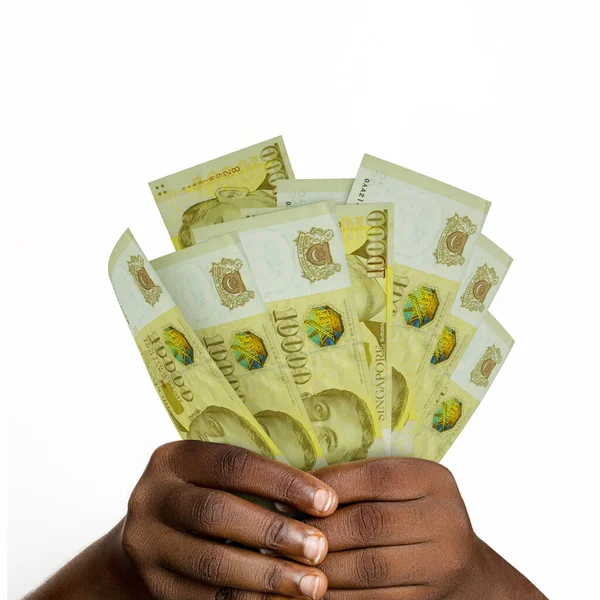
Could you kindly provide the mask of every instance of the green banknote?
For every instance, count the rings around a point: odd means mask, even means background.
[[[394,255],[393,273],[394,283],[394,314],[389,356],[392,364],[392,381],[391,450],[393,455],[411,455],[414,436],[416,407],[410,393],[432,354],[465,272],[490,206],[489,202],[445,184],[366,154],[362,162],[348,199],[349,204],[393,203],[395,208]]]
[[[250,449],[270,458],[285,459],[234,391],[175,304],[172,298],[141,250],[130,232],[126,231],[113,249],[109,263],[109,275],[118,300],[156,390],[173,422],[182,438],[225,443]]]
[[[512,258],[484,235],[480,235],[475,249],[451,309],[444,322],[444,326],[433,351],[421,373],[414,389],[414,399],[417,409],[417,427],[419,427],[423,418],[423,402],[431,396],[443,380],[447,373],[451,373],[458,363],[480,324],[486,311],[490,306],[512,263]]]
[[[327,464],[297,387],[287,367],[283,350],[276,342],[277,336],[236,233],[232,233],[199,243],[184,250],[153,260],[152,265],[171,296],[229,383],[291,465],[303,470],[310,470]]]
[[[345,204],[355,179],[287,179],[279,182],[277,192],[277,206],[285,208],[295,207],[319,202],[327,200],[331,200],[337,205],[341,205]]]
[[[453,373],[447,377],[442,387],[426,401],[424,408],[425,418],[422,426],[418,428],[415,439],[414,456],[435,461],[440,461],[449,448],[454,442],[467,423],[489,389],[512,347],[514,340],[490,313],[486,312],[481,323]]]
[[[148,183],[152,192],[175,248],[180,249],[195,244],[195,233],[203,227],[240,218],[240,209],[252,207],[277,207],[276,192],[279,181],[293,178],[293,172],[282,137],[277,137]]]
[[[238,232],[244,250],[273,323],[288,366],[303,398],[309,416],[329,464],[345,462],[371,456],[384,456],[385,451],[368,369],[351,282],[349,269],[333,203],[322,203],[288,210],[277,210],[267,214],[203,229],[198,234],[206,239],[234,231]]]

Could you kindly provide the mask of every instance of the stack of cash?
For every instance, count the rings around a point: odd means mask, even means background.
[[[150,187],[177,252],[149,261],[128,230],[117,243],[110,258],[109,275],[124,314],[160,398],[182,438],[239,445],[305,470],[371,457],[412,456],[439,461],[463,429],[491,385],[514,342],[488,309],[513,260],[481,231],[491,204],[474,195],[366,154],[354,179],[295,179],[284,142],[278,137],[151,182]]]

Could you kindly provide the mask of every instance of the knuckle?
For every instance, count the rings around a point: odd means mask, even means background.
[[[468,567],[468,562],[467,557],[464,553],[460,552],[456,552],[449,556],[447,566],[447,572],[451,580],[461,579],[461,577],[466,571]]]
[[[360,471],[360,478],[361,482],[369,492],[373,493],[375,489],[377,489],[377,484],[378,478],[377,474],[380,470],[375,461],[367,460],[361,465]]]
[[[398,475],[397,468],[399,464],[398,460],[390,459],[369,459],[364,462],[361,468],[360,476],[362,485],[372,496],[384,494],[392,482],[398,479]]]
[[[227,563],[224,551],[213,546],[209,548],[204,548],[198,552],[194,559],[195,570],[194,575],[200,580],[210,585],[217,585],[227,577]]]
[[[305,484],[302,478],[296,472],[287,470],[282,473],[277,485],[281,496],[284,502],[291,503],[295,502],[299,498],[306,496],[305,489]]]
[[[252,592],[245,590],[230,588],[220,588],[215,595],[215,600],[271,600],[272,598],[271,594],[256,592]]]
[[[457,490],[457,485],[454,476],[448,468],[440,464],[436,463],[432,463],[431,467],[432,469],[432,477],[437,489],[448,489]]]
[[[456,545],[442,546],[444,550],[440,552],[440,559],[438,563],[438,577],[443,581],[446,586],[453,582],[461,581],[468,569],[469,565],[469,558],[463,548],[456,547]]]
[[[143,512],[147,502],[147,495],[143,489],[142,486],[138,485],[134,489],[130,496],[128,503],[128,514],[135,515]]]
[[[378,548],[362,552],[361,560],[358,562],[356,571],[358,581],[361,587],[365,588],[378,587],[383,587],[389,575],[389,565],[383,553]]]
[[[222,451],[219,479],[224,486],[228,488],[235,487],[245,474],[251,456],[248,450],[234,446],[226,446]]]
[[[461,540],[464,535],[470,535],[472,532],[472,526],[466,509],[461,499],[449,498],[451,499],[442,498],[440,499],[436,498],[431,500],[431,511],[434,512],[436,524],[442,534],[447,534],[450,539]]]
[[[279,563],[275,563],[265,572],[264,579],[264,589],[270,592],[277,592],[281,589],[285,579],[285,575],[282,567]]]
[[[227,508],[227,498],[224,493],[216,490],[211,490],[198,496],[195,500],[192,507],[192,522],[196,523],[201,533],[209,534],[214,531],[215,527],[223,528],[227,526],[226,512]]]
[[[262,542],[266,549],[278,550],[285,549],[288,536],[287,533],[287,524],[281,517],[274,516],[267,524],[263,531]]]
[[[182,442],[169,442],[171,443],[163,444],[154,450],[150,458],[148,466],[151,471],[157,470],[159,471],[163,471],[165,467],[169,462],[176,451],[177,446]]]
[[[140,524],[135,521],[133,523],[130,518],[126,520],[121,539],[121,544],[124,550],[131,560],[138,565],[144,562],[144,558],[147,551],[147,540],[146,529]]]
[[[411,526],[416,526],[426,521],[425,513],[427,510],[427,502],[423,502],[423,500],[419,500],[404,504],[403,507],[403,522]]]
[[[170,600],[173,598],[177,597],[177,581],[173,578],[167,577],[159,570],[152,569],[146,571],[143,578],[146,586],[152,594],[152,597],[158,600]]]
[[[385,524],[386,520],[381,508],[375,504],[358,504],[353,509],[350,514],[347,525],[347,534],[360,544],[368,544],[374,542],[381,537],[385,529]]]

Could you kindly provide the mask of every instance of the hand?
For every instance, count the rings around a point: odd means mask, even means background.
[[[304,513],[315,516],[330,516],[337,508],[337,495],[329,486],[310,475],[237,447],[203,442],[190,441],[167,444],[156,451],[131,497],[121,536],[122,546],[149,597],[161,600],[265,600],[286,597],[320,599],[326,590],[327,581],[322,571],[314,567],[325,558],[328,548],[326,538],[318,529],[281,515],[236,496],[232,492],[256,496],[291,506]],[[229,540],[250,548],[261,549],[296,559],[291,561],[230,545],[223,540]]]
[[[328,591],[325,597],[330,600],[474,600],[503,598],[540,599],[545,598],[533,585],[478,539],[473,530],[465,507],[453,477],[447,469],[433,462],[416,459],[389,458],[363,461],[322,469],[313,474],[338,492],[340,508],[331,516],[319,519],[309,518],[305,523],[322,531],[329,540],[329,554],[320,566],[328,578]]]

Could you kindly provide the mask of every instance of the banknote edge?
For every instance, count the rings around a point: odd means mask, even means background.
[[[114,246],[111,252],[108,263],[108,273],[110,278],[112,278],[112,273],[118,259],[121,255],[127,246],[129,246],[135,239],[129,228],[120,236],[117,242]]]
[[[488,309],[484,315],[482,321],[495,333],[510,349],[514,345],[515,341],[505,328],[502,325],[492,314]]]
[[[481,211],[487,216],[491,203],[485,199],[430,177],[392,163],[368,154],[365,154],[361,163],[360,168],[364,168],[376,170],[384,165],[386,173],[404,182],[443,196],[462,204]]]
[[[238,233],[249,231],[273,225],[277,225],[289,222],[289,221],[331,214],[335,216],[335,203],[330,200],[325,201],[298,207],[289,207],[291,208],[277,207],[271,212],[264,214],[254,216],[250,218],[243,218],[198,229],[196,236],[200,238],[196,243],[217,237],[226,233],[230,233],[234,231]],[[293,213],[301,216],[297,217],[289,217]]]
[[[510,255],[488,237],[481,233],[478,239],[478,242],[482,249],[498,261],[508,270],[514,260]]]
[[[291,173],[291,166],[288,155],[282,135],[274,137],[225,154],[221,156],[213,158],[209,160],[169,174],[147,183],[151,190],[153,185],[159,184],[168,178],[181,175],[203,166],[207,166],[239,153],[267,144],[279,143],[286,162],[286,170],[288,166]]]
[[[161,256],[149,262],[156,271],[163,268],[184,262],[197,256],[201,256],[213,251],[218,251],[230,246],[240,244],[239,237],[236,232],[228,232],[218,236],[200,241],[189,247]]]
[[[350,193],[352,187],[354,183],[354,178],[341,178],[337,179],[283,179],[277,182],[277,192],[283,191],[287,193],[300,192],[345,192]]]

